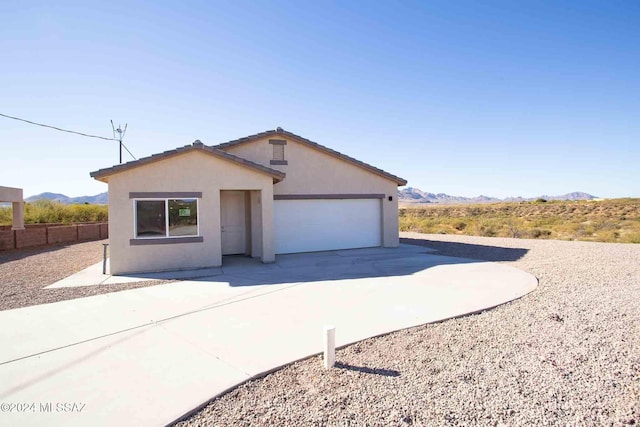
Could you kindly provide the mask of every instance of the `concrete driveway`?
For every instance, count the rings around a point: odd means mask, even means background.
[[[537,287],[536,277],[517,269],[501,264],[435,255],[425,247],[405,245],[393,250],[380,248],[279,256],[275,264],[264,265],[247,258],[225,258],[225,265],[216,276],[0,312],[0,425],[165,425],[240,383],[291,362],[321,352],[323,326],[335,324],[337,345],[341,346],[388,332],[483,310],[523,296]]]

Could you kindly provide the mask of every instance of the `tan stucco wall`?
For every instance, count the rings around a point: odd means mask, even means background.
[[[384,194],[382,215],[383,221],[383,247],[394,247],[399,245],[397,187],[397,183],[382,177],[350,163],[287,138],[279,137],[268,137],[258,141],[235,146],[225,149],[230,153],[263,165],[286,173],[286,178],[281,182],[274,185],[274,194],[278,195],[299,194]],[[268,139],[280,139],[288,141],[284,151],[288,165],[270,165],[273,149]],[[394,200],[387,200],[390,195]]]
[[[273,181],[271,177],[200,151],[192,151],[168,159],[118,173],[109,177],[109,214],[110,274],[118,274],[220,266],[222,262],[220,230],[220,190],[255,190],[251,194],[260,201],[262,223],[252,222],[252,233],[260,233],[261,239],[256,239],[261,245],[261,254],[264,262],[273,262],[275,258],[273,244],[273,204]],[[130,239],[134,238],[134,214],[133,199],[129,199],[129,192],[203,192],[199,204],[199,214],[198,221],[203,242],[194,243],[130,246]]]

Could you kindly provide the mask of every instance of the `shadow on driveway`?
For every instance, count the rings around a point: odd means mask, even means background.
[[[400,242],[404,244],[414,245],[431,248],[437,251],[439,255],[443,255],[455,257],[461,257],[493,262],[506,261],[516,261],[527,255],[528,249],[520,248],[510,248],[462,243],[409,238],[400,238]]]
[[[415,239],[401,239],[403,244],[398,248],[371,248],[298,254],[278,255],[274,264],[262,264],[259,260],[243,256],[228,256],[224,257],[220,275],[195,279],[196,281],[227,282],[231,287],[311,282],[393,277],[414,275],[431,268],[448,265],[479,263],[490,261],[510,261],[519,259],[527,253],[527,249],[516,249],[431,241]]]

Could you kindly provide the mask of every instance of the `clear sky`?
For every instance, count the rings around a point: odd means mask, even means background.
[[[138,158],[201,140],[208,145],[280,127],[403,177],[421,190],[465,196],[533,196],[583,191],[603,197],[640,196],[640,1],[397,1],[393,2],[263,1],[129,1],[83,2],[56,1],[3,2],[0,14],[0,113],[87,133],[112,137],[110,121],[130,125],[124,142]],[[25,188],[25,197],[47,191],[76,196],[96,194],[107,190],[107,185],[90,179],[89,172],[118,163],[117,143],[57,132],[0,117],[0,185]]]

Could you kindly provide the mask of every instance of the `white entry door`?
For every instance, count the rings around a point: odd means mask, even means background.
[[[344,199],[338,200],[316,199],[308,200],[274,200],[275,253],[280,254],[382,246],[382,208],[380,199]]]
[[[245,195],[243,191],[221,191],[221,229],[222,255],[242,254],[246,253],[246,236]]]

